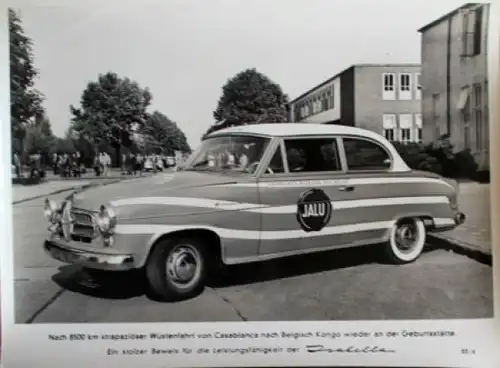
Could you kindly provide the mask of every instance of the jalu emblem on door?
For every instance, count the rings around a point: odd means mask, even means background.
[[[301,194],[297,203],[297,220],[304,231],[309,232],[322,230],[327,225],[330,220],[332,212],[332,207],[330,199],[322,189],[311,189]]]

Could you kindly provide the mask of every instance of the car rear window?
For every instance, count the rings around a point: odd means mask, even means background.
[[[390,168],[392,163],[391,158],[386,150],[378,144],[368,140],[353,138],[343,138],[343,143],[346,156],[347,164],[349,170],[365,171],[380,170],[386,170]]]

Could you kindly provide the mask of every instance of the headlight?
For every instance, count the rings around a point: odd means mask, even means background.
[[[44,215],[47,219],[50,222],[55,223],[57,220],[57,214],[58,208],[56,203],[52,200],[47,199],[45,200],[44,211]]]
[[[105,235],[109,235],[113,234],[116,226],[116,216],[114,211],[111,206],[106,206],[102,205],[99,212],[98,219],[98,226],[100,231]]]

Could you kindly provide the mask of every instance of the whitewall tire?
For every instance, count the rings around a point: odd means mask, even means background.
[[[426,240],[426,229],[423,220],[419,218],[406,218],[397,221],[390,230],[389,239],[385,247],[387,256],[392,263],[401,264],[409,263],[414,261],[422,254]]]

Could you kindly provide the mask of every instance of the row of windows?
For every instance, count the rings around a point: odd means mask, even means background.
[[[398,73],[399,78],[396,82],[396,73],[383,73],[382,78],[382,98],[385,100],[411,100],[413,99],[420,100],[422,88],[420,81],[420,73],[413,74],[409,73]]]
[[[284,145],[288,167],[288,172],[312,172],[341,171],[342,169],[337,142],[337,138],[318,138],[284,139]],[[342,138],[346,159],[347,169],[354,171],[367,171],[386,170],[391,167],[392,161],[390,156],[385,149],[376,143],[368,140],[355,138]],[[265,171],[270,175],[286,172],[281,147],[278,147],[268,166],[269,170]]]
[[[312,115],[314,115],[334,108],[334,87],[335,86],[331,85],[317,92],[303,101],[299,102],[295,105],[295,121],[298,121]]]
[[[405,144],[413,142],[420,143],[422,142],[422,121],[421,114],[383,114],[383,136],[390,141],[397,141]]]

